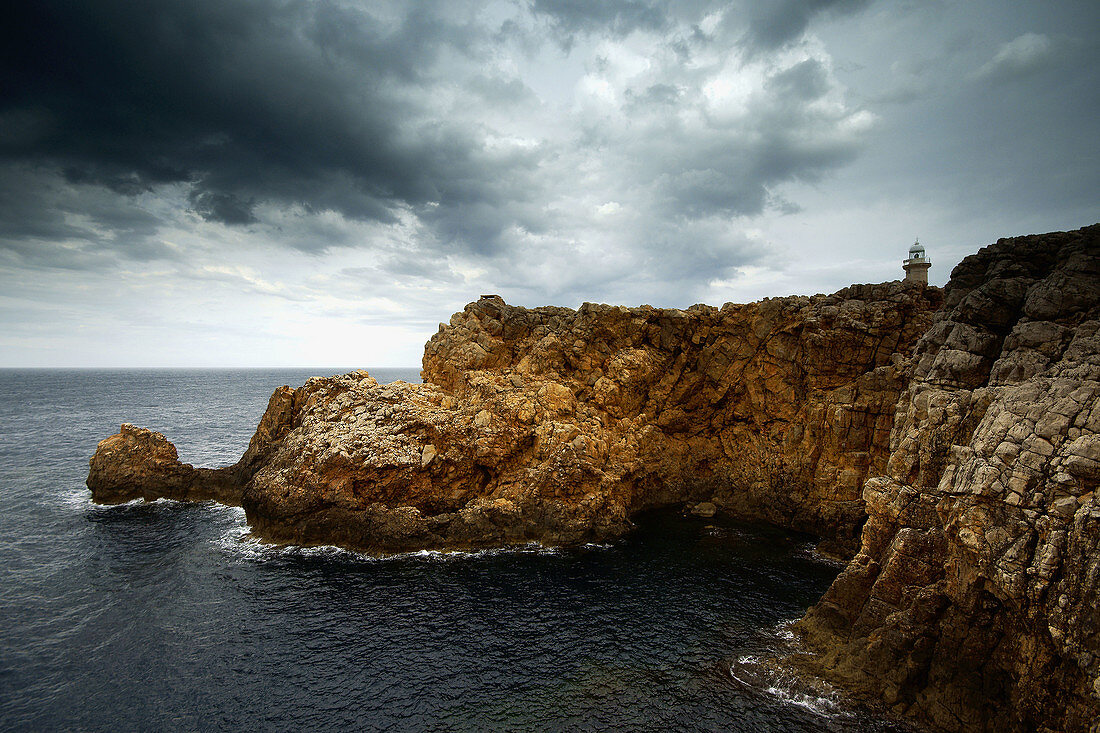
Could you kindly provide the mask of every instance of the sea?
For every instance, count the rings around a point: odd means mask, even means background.
[[[795,645],[788,626],[821,596],[841,568],[814,554],[812,538],[765,526],[686,516],[674,508],[640,516],[637,531],[616,542],[565,549],[535,545],[477,552],[423,552],[378,557],[333,548],[276,547],[251,538],[243,510],[211,503],[137,502],[111,507],[94,505],[84,484],[96,443],[127,421],[160,431],[176,444],[182,460],[201,466],[226,466],[241,456],[274,388],[351,369],[189,370],[6,370],[0,378],[0,731],[305,731],[903,731],[901,723],[850,708],[833,689],[791,675],[769,661]],[[419,381],[418,369],[371,369],[378,381]]]

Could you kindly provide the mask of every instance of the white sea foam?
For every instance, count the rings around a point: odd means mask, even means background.
[[[224,509],[226,513],[239,519],[241,523],[245,523],[246,513],[242,507],[237,506],[223,505],[217,505]]]
[[[817,550],[815,543],[811,542],[799,548],[798,554],[819,563],[840,569],[844,569],[848,563],[835,557],[823,554]]]
[[[837,693],[820,681],[814,681],[813,689],[809,688],[807,681],[793,674],[788,674],[773,666],[762,663],[762,658],[755,655],[744,655],[731,665],[728,672],[731,678],[745,688],[759,690],[784,703],[800,707],[820,716],[833,718],[840,717],[850,717],[852,713],[842,708]]]
[[[794,688],[780,685],[772,685],[765,688],[766,692],[784,702],[801,707],[817,715],[824,717],[847,717],[852,714],[840,709],[835,697],[818,695],[796,691]]]
[[[836,690],[822,680],[809,678],[784,666],[781,660],[786,656],[800,651],[798,640],[793,630],[793,626],[797,619],[790,619],[779,623],[756,638],[752,645],[754,649],[738,657],[729,665],[729,675],[734,681],[747,688],[760,691],[786,704],[797,706],[819,716],[833,718],[850,718],[855,714],[845,709]]]
[[[134,499],[126,502],[115,504],[100,504],[92,502],[89,495],[87,501],[74,500],[71,505],[97,512],[110,512],[128,510],[144,506],[152,506],[152,503],[148,502],[141,498]]]
[[[75,508],[85,509],[100,506],[94,504],[91,499],[91,492],[85,487],[74,487],[68,491],[62,493],[58,496],[62,504]]]
[[[109,511],[123,509],[127,508],[131,509],[141,507],[175,507],[192,505],[194,502],[185,501],[162,497],[160,497],[152,501],[147,501],[142,498],[133,499],[129,501],[116,504],[97,504],[92,502],[90,497],[80,505],[97,510]],[[209,502],[201,502],[205,504]]]
[[[527,544],[475,550],[422,550],[399,553],[373,554],[353,550],[333,545],[304,546],[288,544],[276,544],[264,541],[252,535],[241,510],[240,515],[240,524],[229,529],[215,542],[222,550],[241,559],[255,561],[281,557],[324,558],[370,563],[416,560],[431,562],[445,562],[512,554],[558,555],[562,553],[561,548],[549,547],[533,542]]]
[[[160,497],[149,503],[151,505],[157,505],[173,507],[192,503],[164,497]]]
[[[798,620],[796,619],[781,622],[774,627],[774,632],[779,640],[785,642],[794,643],[796,640],[796,636],[793,630],[793,624]]]

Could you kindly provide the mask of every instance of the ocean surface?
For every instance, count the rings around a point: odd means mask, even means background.
[[[84,483],[95,444],[127,421],[161,431],[177,445],[182,460],[207,467],[233,463],[242,453],[274,387],[344,370],[0,370],[0,730],[149,730],[638,731],[895,731],[903,728],[845,708],[832,693],[774,671],[762,660],[792,643],[784,625],[817,600],[839,570],[813,554],[811,538],[773,529],[661,512],[640,518],[638,532],[609,545],[563,550],[538,547],[471,553],[417,553],[378,559],[332,548],[275,548],[250,539],[241,509],[165,501],[102,508],[91,503]],[[418,370],[371,370],[380,381],[419,381]]]

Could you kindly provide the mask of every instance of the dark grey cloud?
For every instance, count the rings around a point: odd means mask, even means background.
[[[115,264],[119,255],[139,261],[173,258],[177,255],[152,237],[163,223],[160,218],[127,197],[92,183],[72,182],[25,163],[0,168],[0,257],[17,266],[37,268],[58,268],[74,270],[102,270]]]
[[[299,203],[314,211],[333,209],[354,218],[392,221],[395,206],[447,202],[468,195],[472,178],[490,182],[491,161],[480,159],[480,139],[462,130],[451,130],[428,110],[431,101],[415,94],[441,53],[472,54],[487,31],[442,19],[428,2],[393,19],[333,4],[263,0],[165,0],[137,4],[115,0],[86,4],[43,1],[13,7],[0,33],[5,52],[0,73],[0,116],[6,132],[0,139],[0,161],[54,165],[70,183],[95,184],[129,196],[175,182],[188,185],[193,209],[205,219],[231,224],[253,224],[257,202]]]
[[[668,15],[669,2],[665,0],[607,0],[603,2],[593,2],[589,0],[534,0],[530,6],[535,14],[548,18],[564,46],[568,48],[574,43],[574,36],[581,33],[598,34],[609,33],[616,36],[623,36],[637,30],[647,30],[656,31],[665,28],[670,22]]]
[[[865,144],[860,124],[870,124],[870,117],[841,103],[835,83],[820,59],[810,56],[789,65],[751,69],[728,67],[710,77],[718,85],[729,80],[729,100],[721,89],[710,94],[689,83],[651,85],[626,96],[625,110],[632,120],[643,120],[652,127],[649,135],[627,149],[627,159],[620,164],[630,181],[652,185],[655,204],[663,218],[678,220],[758,215],[770,206],[779,211],[797,211],[797,205],[787,201],[777,205],[771,189],[787,181],[816,181],[853,160]],[[613,148],[623,128],[605,124],[591,131],[593,147]],[[681,122],[684,109],[699,110],[702,122],[692,127]]]
[[[565,47],[569,48],[580,34],[609,34],[622,37],[636,31],[664,31],[674,27],[676,20],[688,20],[688,29],[672,38],[669,42],[686,58],[690,57],[690,46],[694,43],[707,43],[716,39],[701,30],[699,23],[709,12],[724,12],[723,25],[728,33],[738,36],[741,43],[758,50],[771,50],[800,39],[816,17],[851,14],[863,10],[870,4],[870,0],[743,0],[739,2],[724,2],[713,0],[673,3],[666,0],[607,0],[600,2],[585,0],[534,0],[530,5],[534,12],[549,19],[552,27]]]
[[[638,91],[629,88],[625,94],[628,106],[640,109],[656,106],[674,105],[680,100],[683,94],[683,90],[674,85],[666,83],[657,83]]]
[[[498,75],[476,74],[466,84],[466,88],[472,93],[478,95],[481,99],[490,104],[508,107],[525,104],[537,104],[536,96],[532,90],[518,78],[508,78]]]
[[[818,59],[807,59],[775,74],[768,79],[767,86],[783,99],[802,102],[819,98],[827,92],[829,87],[826,71]]]
[[[986,82],[1009,82],[1022,80],[1076,60],[1072,57],[1084,49],[1082,44],[1074,39],[1062,37],[1052,38],[1044,34],[1028,32],[1000,45],[995,54],[972,75],[975,80]]]
[[[255,198],[246,200],[232,193],[226,193],[195,188],[191,192],[189,198],[194,210],[205,219],[232,225],[252,224],[258,221],[254,214]]]
[[[677,306],[829,289],[898,275],[891,242],[928,241],[945,279],[950,257],[1006,234],[1077,227],[1095,220],[1100,171],[1096,129],[1100,101],[1091,71],[1100,61],[1100,5],[1080,0],[1005,8],[996,2],[821,0],[419,0],[148,0],[42,0],[9,8],[0,30],[0,285],[10,363],[215,363],[236,349],[235,363],[357,362],[367,364],[413,364],[433,324],[481,292],[500,292],[513,303],[576,305],[585,300]],[[405,356],[378,356],[389,342]]]
[[[1096,120],[1100,118],[1100,90],[1089,71],[1100,64],[1100,7],[1096,3],[1070,2],[1044,5],[1022,5],[1012,13],[995,13],[996,4],[981,6],[950,5],[870,18],[865,42],[874,44],[874,52],[863,55],[888,61],[842,77],[851,87],[870,92],[870,108],[883,114],[878,145],[851,168],[859,196],[868,201],[887,196],[941,198],[944,209],[956,209],[959,227],[978,212],[1005,223],[997,237],[1017,230],[1015,223],[1042,214],[1047,224],[1024,224],[1032,231],[1079,227],[1100,217],[1096,192],[1100,189],[1100,147],[1096,143]]]
[[[505,43],[530,56],[547,23],[561,35],[621,39],[637,31],[663,37],[657,48],[701,42],[698,22],[716,10],[748,29],[754,47],[770,47],[797,38],[816,14],[858,10],[857,0],[790,0],[733,5],[706,1],[673,6],[663,0],[535,0],[489,21],[479,1],[354,5],[298,0],[158,0],[142,3],[108,0],[85,4],[46,0],[16,6],[1,29],[0,176],[15,177],[27,166],[54,171],[74,192],[101,189],[129,199],[178,186],[190,211],[207,222],[247,228],[275,226],[262,212],[276,208],[298,211],[302,232],[290,232],[284,216],[282,243],[312,253],[363,242],[351,238],[314,236],[304,219],[331,211],[351,219],[397,226],[409,215],[419,219],[438,251],[488,255],[506,251],[509,230],[540,235],[561,226],[563,213],[548,213],[546,203],[567,189],[572,172],[561,168],[565,146],[629,148],[645,165],[619,160],[626,171],[658,186],[656,208],[679,217],[759,213],[767,203],[767,188],[786,178],[810,178],[849,159],[852,145],[816,147],[802,108],[831,86],[821,65],[810,60],[771,78],[768,94],[786,100],[758,114],[743,141],[700,129],[654,146],[668,149],[651,155],[636,148],[649,146],[594,113],[574,121],[586,133],[571,140],[534,139],[500,146],[493,116],[552,114],[518,72],[492,63]],[[697,78],[655,57],[655,71],[637,82],[613,81],[620,94],[615,114],[674,116],[700,101]],[[64,212],[56,206],[25,215],[25,225],[78,238]],[[137,251],[158,251],[151,233],[121,226],[118,247],[128,240]],[[733,39],[716,51],[721,58],[737,49]],[[611,62],[596,55],[594,71]]]
[[[743,11],[747,17],[747,29],[744,40],[757,49],[774,49],[799,38],[805,33],[811,22],[816,16],[827,14],[839,15],[860,11],[869,5],[870,0],[754,0],[747,3]]]

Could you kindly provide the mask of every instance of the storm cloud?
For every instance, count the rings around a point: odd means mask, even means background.
[[[849,267],[873,277],[866,239],[912,213],[913,221],[934,221],[945,231],[961,202],[974,199],[995,221],[998,196],[1024,226],[1084,216],[1096,206],[1096,87],[1085,71],[1097,61],[1097,13],[1088,2],[998,15],[998,4],[877,4],[864,0],[691,0],[377,2],[367,4],[313,0],[100,0],[78,3],[44,0],[9,9],[0,39],[0,276],[8,285],[8,320],[53,319],[39,299],[53,287],[83,292],[110,324],[113,289],[166,304],[168,323],[194,312],[237,314],[245,298],[259,315],[275,301],[360,323],[431,324],[484,288],[530,305],[598,300],[686,304],[705,299],[759,296],[762,288],[814,289],[833,285],[831,269],[804,265],[805,232],[834,233]],[[1001,144],[1021,148],[1034,180],[1006,180]],[[1033,217],[1020,219],[1020,201],[1043,201]]]
[[[22,131],[0,149],[5,160],[54,165],[69,182],[100,185],[121,194],[134,194],[172,183],[187,183],[195,210],[206,219],[233,224],[252,223],[256,201],[300,203],[313,210],[334,209],[353,217],[390,220],[394,204],[418,205],[455,195],[453,189],[472,174],[481,142],[427,110],[430,70],[443,53],[473,54],[480,34],[466,32],[456,23],[432,16],[429,7],[392,19],[322,3],[232,2],[193,0],[135,3],[108,1],[84,4],[41,2],[20,5],[6,26],[3,117],[18,121]]]
[[[495,111],[516,97],[538,116],[540,103],[520,80],[497,68],[488,77],[503,23],[474,23],[478,4],[394,4],[388,12],[323,3],[172,1],[133,4],[107,1],[85,4],[46,2],[20,5],[2,40],[9,51],[1,80],[8,91],[0,113],[13,129],[0,150],[5,162],[53,167],[69,185],[96,186],[129,197],[175,183],[187,186],[190,209],[204,219],[231,225],[258,224],[257,204],[299,205],[309,212],[332,210],[353,219],[395,222],[400,211],[412,210],[434,226],[438,239],[457,249],[491,250],[510,226],[535,231],[553,224],[524,204],[547,199],[534,173],[577,151],[650,159],[630,172],[636,184],[658,182],[658,205],[684,208],[687,217],[715,212],[754,213],[763,209],[767,185],[841,163],[851,152],[852,142],[796,144],[809,131],[800,106],[827,93],[829,84],[818,62],[800,62],[788,70],[755,70],[756,88],[738,92],[757,95],[767,110],[730,111],[720,77],[742,61],[727,49],[685,74],[664,37],[657,37],[636,49],[599,55],[586,76],[588,111],[576,121],[585,139],[509,141],[509,125]],[[663,8],[638,2],[606,3],[535,2],[526,20],[528,36],[552,28],[608,30],[620,36],[639,29],[660,30],[672,22]],[[662,126],[675,142],[654,157],[641,155],[637,132],[643,120],[648,130]],[[676,106],[644,101],[659,87],[678,95]],[[481,94],[484,113],[471,112],[463,96],[471,87]],[[789,4],[799,19],[782,37],[802,29],[812,8]],[[690,127],[681,121],[686,108],[705,118]],[[813,87],[790,88],[798,74],[812,76]],[[764,34],[769,43],[779,40],[770,20]],[[771,133],[756,140],[761,125]]]

